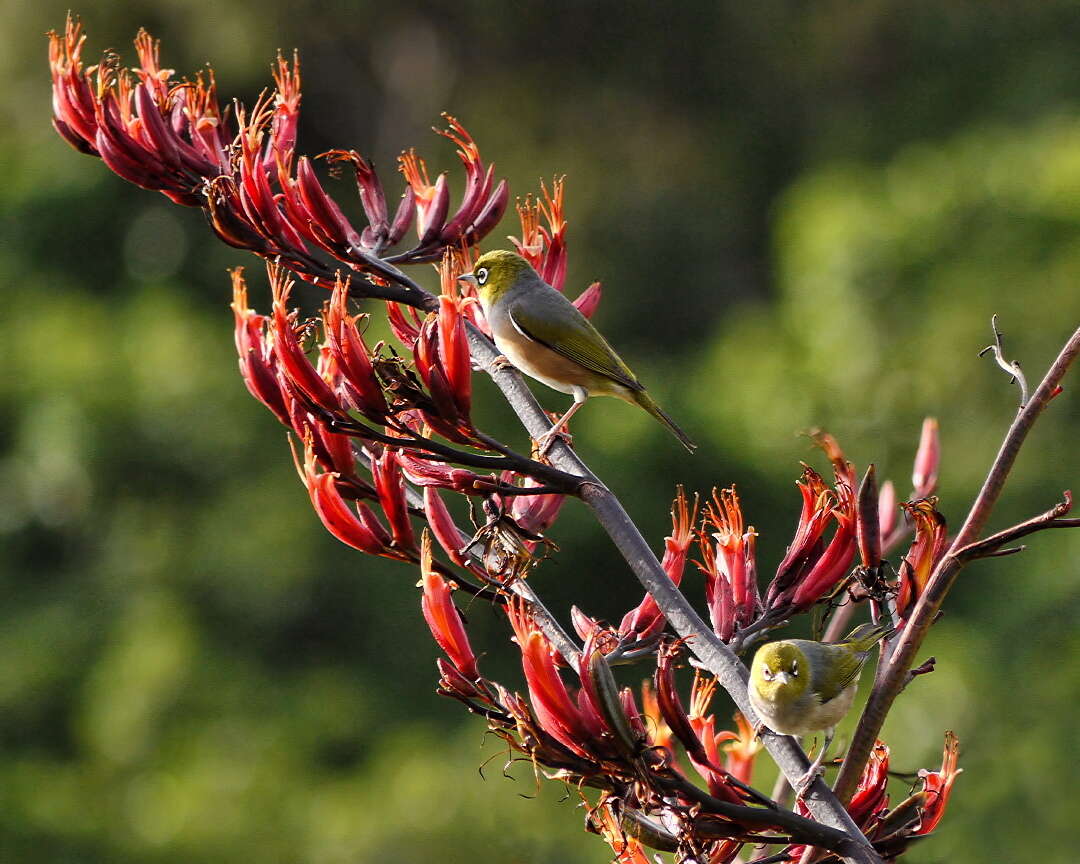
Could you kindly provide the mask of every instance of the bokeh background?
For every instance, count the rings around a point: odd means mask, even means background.
[[[464,121],[519,195],[556,171],[568,175],[571,293],[600,278],[607,288],[597,322],[703,448],[691,459],[649,419],[617,403],[593,402],[574,424],[579,448],[659,545],[673,487],[738,483],[767,574],[780,558],[796,517],[798,460],[822,461],[799,431],[826,426],[861,467],[871,460],[904,491],[923,414],[942,420],[942,511],[958,522],[1016,408],[1017,390],[978,350],[988,343],[990,313],[999,313],[1010,353],[1037,377],[1080,318],[1080,12],[1069,2],[621,3],[352,2],[84,0],[90,62],[106,47],[133,58],[129,41],[141,25],[164,39],[165,64],[187,74],[211,60],[223,95],[250,101],[267,82],[275,50],[299,48],[305,68],[300,148],[354,147],[375,158],[393,186],[393,156],[416,144],[436,167],[453,167],[452,150],[428,128],[448,109]],[[0,1],[0,310],[0,860],[34,862],[337,864],[392,861],[605,862],[607,847],[583,831],[576,793],[536,784],[527,765],[502,776],[503,756],[475,719],[433,693],[435,648],[420,619],[414,571],[358,556],[322,532],[296,479],[281,428],[247,395],[235,370],[226,267],[257,263],[213,240],[199,214],[129,185],[63,143],[50,129],[45,30],[62,27],[67,2]],[[1036,536],[1025,555],[981,564],[964,573],[925,649],[940,665],[903,695],[885,729],[900,770],[937,766],[945,727],[960,734],[965,770],[939,834],[910,853],[913,862],[1075,861],[1080,532]],[[563,550],[534,580],[561,615],[573,602],[595,615],[617,619],[641,591],[583,508],[569,504],[552,534]],[[1025,447],[994,524],[1040,512],[1080,480],[1080,402],[1072,379]],[[471,628],[503,681],[517,682],[506,628],[485,608],[470,608]],[[478,380],[483,424],[525,445],[505,406]],[[258,305],[268,302],[257,266],[250,270]],[[509,216],[487,245],[518,229]]]

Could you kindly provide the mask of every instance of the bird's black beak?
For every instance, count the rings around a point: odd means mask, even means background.
[[[462,274],[457,277],[457,281],[469,283],[475,286],[478,285],[477,280],[472,272]]]

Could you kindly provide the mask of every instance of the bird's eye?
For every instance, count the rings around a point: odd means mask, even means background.
[[[767,681],[771,681],[774,677],[774,673],[765,665],[762,669],[763,678]]]
[[[485,284],[488,278],[489,274],[488,268],[484,267],[481,267],[476,270],[475,274],[478,284],[482,285]]]
[[[791,672],[794,677],[798,677],[798,665],[797,661],[793,661],[791,668]]]

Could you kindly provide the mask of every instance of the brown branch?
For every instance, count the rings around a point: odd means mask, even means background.
[[[1080,327],[1067,341],[1031,398],[1019,412],[1007,433],[988,474],[959,532],[931,575],[894,649],[888,664],[878,676],[854,734],[835,786],[836,795],[843,803],[850,800],[888,712],[906,681],[915,656],[959,572],[968,561],[960,553],[976,542],[998,499],[1021,447],[1035,422],[1051,399],[1057,394],[1060,382],[1080,352]]]
[[[736,804],[716,798],[685,779],[677,776],[661,777],[653,776],[658,785],[668,789],[700,805],[703,812],[715,814],[743,825],[757,825],[763,828],[781,828],[796,842],[828,850],[852,860],[879,860],[873,850],[869,850],[873,858],[860,857],[865,849],[860,841],[847,832],[825,825],[784,809],[768,809]],[[774,842],[768,838],[755,837],[754,840]]]
[[[1071,492],[1065,491],[1063,500],[1047,511],[984,539],[970,544],[957,550],[955,554],[966,563],[979,558],[998,556],[1021,551],[1024,547],[1007,550],[1000,548],[1020,538],[1042,530],[1067,527],[1080,527],[1080,519],[1076,518],[1067,519],[1061,518],[1071,510],[1072,500]]]

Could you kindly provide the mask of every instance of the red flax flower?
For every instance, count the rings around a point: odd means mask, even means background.
[[[899,575],[900,579],[899,590],[896,601],[897,611],[901,618],[906,618],[925,587],[934,568],[944,553],[947,543],[946,519],[936,510],[937,499],[932,497],[903,504],[903,508],[915,524],[915,535],[909,551],[901,563]]]
[[[728,642],[738,630],[750,624],[760,611],[761,603],[757,587],[755,553],[756,533],[752,526],[746,531],[736,491],[733,487],[719,492],[714,489],[712,499],[705,509],[705,516],[699,538],[703,561],[697,564],[705,575],[705,594],[714,630],[723,641]],[[716,530],[711,535],[707,533],[707,526]]]
[[[924,799],[921,821],[915,833],[921,835],[931,832],[938,824],[943,816],[955,779],[964,770],[957,767],[959,752],[959,740],[952,731],[946,731],[945,736],[945,743],[941,770],[934,772],[923,770],[918,773],[924,784],[922,792]]]
[[[549,642],[536,626],[526,604],[515,596],[507,606],[507,613],[515,633],[515,639],[521,651],[523,669],[530,696],[530,702],[540,727],[557,741],[579,756],[590,759],[594,739],[586,721],[559,674]]]
[[[424,411],[424,419],[443,436],[458,442],[468,444],[473,442],[473,429],[470,417],[471,405],[471,360],[461,299],[441,294],[438,312],[429,315],[422,325],[414,350],[416,370],[427,389],[434,404],[435,411]]]
[[[329,414],[344,414],[340,401],[329,383],[323,378],[312,364],[300,344],[297,331],[296,315],[288,311],[287,306],[294,283],[287,275],[287,271],[279,265],[268,262],[267,269],[272,288],[273,304],[271,331],[274,353],[283,376],[291,386],[309,402]]]
[[[374,370],[371,355],[357,325],[358,320],[366,321],[368,316],[350,316],[347,312],[349,281],[342,281],[339,273],[330,302],[323,310],[324,328],[328,347],[340,374],[344,400],[351,408],[376,423],[384,423],[389,414],[390,410]]]
[[[940,446],[938,420],[928,416],[923,423],[919,445],[914,463],[912,479],[914,496],[918,498],[926,498],[933,494],[937,487],[938,471],[940,460]]]
[[[854,492],[849,481],[850,471],[846,461],[837,466],[834,489],[829,489],[814,470],[806,466],[798,485],[803,501],[801,514],[794,538],[767,591],[766,606],[773,614],[782,617],[809,609],[812,605],[831,593],[845,576],[854,558],[856,550],[856,505]],[[835,532],[826,547],[822,535],[831,522],[836,522]]]
[[[671,508],[672,531],[665,539],[665,549],[661,564],[665,572],[676,586],[680,584],[684,573],[688,550],[694,538],[693,526],[697,516],[698,500],[695,496],[692,508],[688,502],[683,486],[679,486]],[[622,636],[636,635],[637,639],[642,641],[652,638],[662,630],[665,620],[651,595],[647,594],[637,607],[626,614],[620,623],[619,632]]]
[[[749,784],[751,780],[754,762],[757,754],[763,749],[763,745],[755,730],[740,711],[735,711],[734,716],[737,732],[723,730],[717,734],[716,740],[726,742],[721,749],[725,752],[724,766],[728,773],[744,783]]]
[[[731,773],[722,766],[720,743],[740,737],[734,733],[727,730],[716,731],[715,715],[707,713],[718,684],[714,678],[704,676],[699,672],[695,676],[691,698],[691,708],[688,718],[696,737],[702,744],[697,754],[687,752],[695,768],[706,782],[712,795],[736,803],[742,803],[742,798],[729,781]],[[739,767],[748,773],[744,782],[748,782],[753,760],[752,755],[748,763]],[[752,742],[753,736],[752,730],[750,736]]]
[[[248,306],[248,294],[242,266],[231,270],[233,289],[233,301],[231,305],[235,322],[235,339],[241,375],[250,394],[265,406],[285,425],[291,428],[292,424],[276,374],[276,363],[271,342],[267,334],[268,317],[257,313]]]
[[[335,472],[319,472],[316,468],[316,460],[310,434],[304,443],[304,458],[302,466],[294,453],[294,459],[299,474],[308,491],[313,508],[326,529],[340,541],[364,553],[404,561],[415,561],[415,555],[412,551],[395,546],[391,535],[366,504],[357,503],[351,508],[338,486],[340,475]]]
[[[564,213],[565,177],[554,177],[550,193],[545,183],[541,182],[541,194],[535,199],[529,194],[523,201],[519,200],[516,207],[521,225],[521,239],[510,238],[518,252],[529,261],[545,281],[560,291],[564,290],[567,265],[566,224]],[[601,283],[594,282],[572,302],[587,317],[591,317],[599,304],[602,294]]]
[[[380,504],[391,530],[394,546],[403,550],[415,550],[415,539],[405,493],[405,486],[398,460],[398,453],[390,448],[384,448],[382,455],[371,458],[371,466],[375,489]]]
[[[877,827],[888,812],[889,798],[887,792],[890,750],[887,744],[879,740],[875,745],[860,778],[858,786],[847,809],[853,820],[863,833],[872,841],[876,839]],[[800,861],[807,847],[795,844],[786,850],[790,861]],[[800,798],[796,803],[796,810],[800,815],[809,816],[811,812]],[[838,860],[830,857],[826,860],[833,861]]]
[[[452,601],[453,582],[449,583],[434,569],[430,535],[425,530],[421,542],[420,556],[422,599],[422,613],[434,638],[459,673],[471,682],[475,682],[480,676],[475,655],[472,649],[460,614]]]

